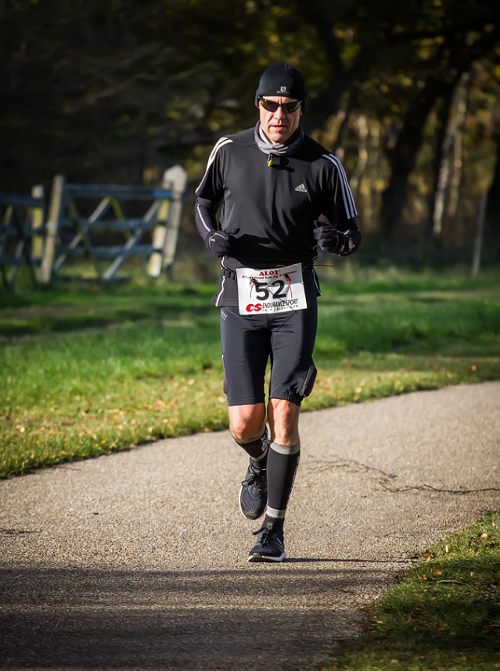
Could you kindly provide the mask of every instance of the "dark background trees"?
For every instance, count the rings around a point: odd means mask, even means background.
[[[220,135],[244,128],[255,123],[254,92],[261,72],[272,63],[288,62],[304,71],[310,95],[304,126],[318,139],[339,153],[351,178],[364,229],[384,243],[391,241],[399,256],[424,258],[438,252],[452,259],[471,248],[477,223],[480,196],[488,194],[489,249],[493,259],[499,248],[499,149],[500,29],[496,4],[491,0],[415,0],[404,3],[394,0],[339,0],[333,4],[318,0],[64,0],[7,0],[0,7],[1,114],[0,131],[0,185],[3,190],[28,191],[34,183],[49,183],[55,173],[63,172],[70,181],[136,183],[158,181],[164,168],[180,161],[186,168],[193,186],[199,178],[211,146]],[[187,207],[186,226],[191,226]]]

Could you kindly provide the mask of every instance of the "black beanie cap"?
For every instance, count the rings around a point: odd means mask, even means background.
[[[277,65],[267,69],[261,76],[255,97],[255,104],[258,108],[259,103],[258,96],[279,96],[291,98],[305,102],[307,98],[305,87],[304,79],[301,73],[290,65]]]

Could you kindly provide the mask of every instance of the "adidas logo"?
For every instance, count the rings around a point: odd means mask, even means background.
[[[307,189],[303,182],[300,185],[295,188],[295,192],[296,191],[307,193]]]

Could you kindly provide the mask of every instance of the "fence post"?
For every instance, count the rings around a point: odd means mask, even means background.
[[[40,272],[40,282],[43,284],[49,284],[51,280],[56,246],[59,222],[61,214],[65,180],[63,175],[56,175],[53,182],[49,211],[46,226],[46,236]]]
[[[148,273],[153,277],[159,277],[163,268],[170,269],[173,264],[174,260],[182,211],[182,199],[186,186],[187,178],[187,174],[182,166],[176,165],[164,172],[162,183],[162,188],[172,188],[173,192],[173,200],[169,203],[165,203],[159,211],[158,218],[163,218],[163,213],[162,208],[165,206],[168,210],[167,226],[156,226],[153,236],[153,246],[158,249],[162,249],[164,253],[152,253],[148,266]]]
[[[154,227],[152,238],[152,244],[155,249],[163,250],[165,245],[165,241],[167,234],[167,226],[169,218],[169,212],[172,202],[167,200],[163,200],[158,210],[156,217],[157,220],[165,222],[163,225]],[[151,254],[147,267],[148,274],[152,277],[160,277],[162,268],[163,252],[156,251]],[[164,184],[163,180],[162,187]]]
[[[485,225],[486,214],[487,196],[483,194],[480,198],[479,215],[474,245],[473,258],[471,273],[471,278],[477,278],[480,269]]]
[[[38,278],[40,275],[40,264],[42,260],[44,235],[43,231],[44,213],[43,207],[33,207],[31,211],[31,227],[32,231],[31,252],[31,258],[35,265]],[[44,198],[44,189],[42,185],[37,185],[32,188],[31,194],[33,198],[42,199]]]

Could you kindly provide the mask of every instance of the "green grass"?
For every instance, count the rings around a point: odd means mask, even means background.
[[[338,654],[335,663],[322,667],[322,671],[492,671],[500,667],[500,514],[487,516],[471,527],[447,537],[418,560],[418,565],[403,576],[380,603],[366,608],[362,625],[367,633],[346,643]]]
[[[222,372],[217,309],[210,302],[215,286],[142,282],[101,289],[73,286],[0,297],[0,477],[7,477],[43,466],[128,448],[159,438],[227,428],[226,400],[221,388]],[[473,281],[457,277],[407,276],[369,282],[324,282],[320,307],[320,322],[315,357],[319,373],[313,394],[303,403],[304,411],[329,407],[417,390],[500,378],[500,294],[496,277]]]

